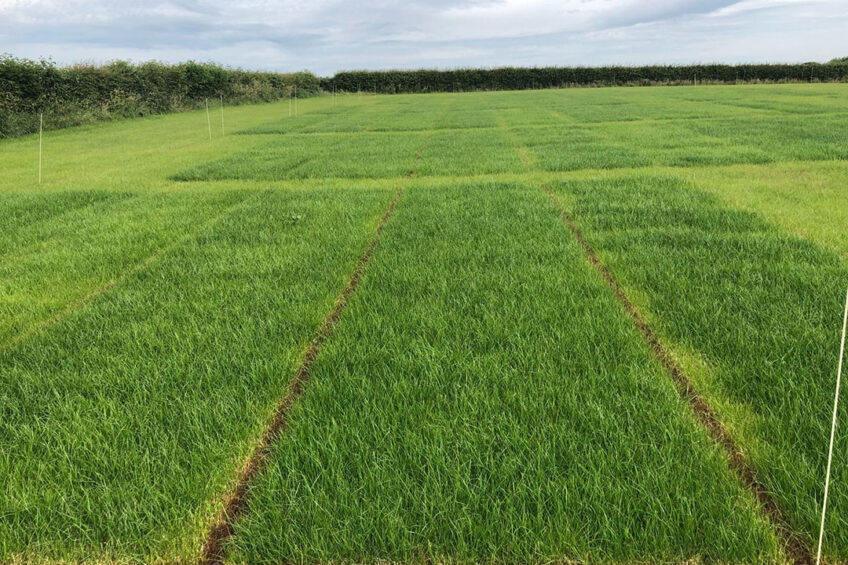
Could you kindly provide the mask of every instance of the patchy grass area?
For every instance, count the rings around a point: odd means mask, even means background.
[[[205,112],[196,112],[61,130],[44,135],[43,184],[37,184],[38,139],[28,137],[0,142],[0,506],[0,561],[195,562],[211,525],[301,362],[302,353],[336,303],[398,189],[404,189],[347,308],[316,358],[311,379],[294,406],[226,546],[231,563],[326,562],[664,562],[781,563],[789,561],[777,529],[704,428],[543,192],[548,187],[717,416],[808,550],[817,534],[842,299],[848,279],[848,154],[846,85],[808,85],[586,89],[463,94],[325,97],[299,101],[298,115],[290,116],[287,102],[225,109],[225,136],[214,114],[210,141]],[[848,560],[847,436],[839,433],[825,549],[828,561]]]
[[[762,166],[745,166],[701,169],[693,171],[692,178],[699,187],[719,196],[729,205],[757,213],[787,230],[831,248],[848,258],[848,169],[848,161],[810,162],[789,161]]]

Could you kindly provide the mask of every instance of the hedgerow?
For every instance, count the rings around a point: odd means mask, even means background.
[[[848,63],[835,62],[827,64],[812,63],[794,64],[752,64],[734,65],[714,64],[625,67],[621,66],[591,67],[550,67],[520,68],[508,67],[489,69],[356,71],[339,72],[333,77],[321,79],[321,88],[327,91],[355,92],[359,90],[382,93],[442,92],[457,91],[510,90],[580,86],[643,85],[669,84],[759,82],[826,82],[848,80]]]
[[[318,94],[319,81],[313,74],[306,72],[286,74],[229,69],[210,63],[189,62],[172,65],[156,62],[134,64],[123,61],[117,61],[101,66],[82,64],[62,68],[47,60],[35,61],[4,55],[0,57],[0,139],[37,131],[40,113],[44,112],[44,125],[47,130],[97,121],[167,113],[200,107],[206,98],[222,97],[229,104],[270,101],[292,95],[296,88],[298,98]]]

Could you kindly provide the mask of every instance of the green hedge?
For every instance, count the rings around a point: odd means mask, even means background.
[[[256,72],[225,68],[214,64],[190,62],[173,65],[152,62],[137,64],[117,61],[104,66],[82,65],[61,68],[48,61],[35,61],[0,55],[0,139],[38,131],[38,113],[44,112],[45,129],[53,129],[97,121],[166,113],[202,107],[205,98],[223,97],[227,104],[270,101],[290,96],[296,87],[298,97],[315,96],[319,91],[319,79],[308,72],[288,74]]]
[[[774,64],[651,66],[631,67],[619,66],[597,67],[559,67],[517,68],[509,67],[490,69],[360,71],[341,72],[330,78],[321,78],[321,88],[326,91],[354,92],[359,91],[386,93],[439,92],[493,90],[512,90],[582,86],[636,85],[712,83],[761,82],[822,82],[845,81],[848,77],[848,63],[835,62],[828,64],[811,63],[797,64]]]

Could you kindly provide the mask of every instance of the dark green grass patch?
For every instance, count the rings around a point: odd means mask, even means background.
[[[308,131],[313,131],[321,127],[321,125],[328,120],[328,114],[316,112],[300,116],[282,116],[276,120],[270,121],[238,131],[239,134],[275,134],[302,133]]]
[[[698,132],[727,140],[731,144],[741,144],[757,148],[778,159],[817,160],[848,158],[848,118],[843,114],[838,115],[781,117],[749,119],[701,121],[693,124],[693,129]]]
[[[561,113],[544,104],[533,104],[528,106],[522,105],[517,105],[498,110],[497,115],[504,122],[514,127],[527,126],[548,126],[554,123],[569,123],[569,118]]]
[[[453,98],[452,103],[451,110],[438,117],[435,123],[437,129],[458,129],[481,128],[492,128],[498,126],[496,113],[488,109],[479,109],[472,99],[464,98]]]
[[[647,120],[694,119],[719,116],[730,119],[750,115],[751,111],[746,109],[717,105],[708,101],[696,101],[683,99],[683,94],[693,90],[685,87],[678,89],[669,89],[659,93],[656,89],[629,89],[625,91],[617,89],[606,89],[579,91],[572,95],[570,91],[547,93],[541,93],[534,102],[542,106],[547,106],[574,122],[588,124],[603,122],[627,122]]]
[[[733,477],[717,448],[708,440],[603,281],[595,273],[541,190],[489,183],[440,189],[410,188],[402,198],[333,337],[322,350],[305,393],[294,407],[289,432],[276,444],[271,465],[253,488],[247,514],[236,526],[232,563],[392,562],[535,563],[572,559],[591,562],[684,561],[754,562],[776,558],[775,540]]]
[[[322,133],[337,133],[428,130],[434,127],[436,108],[417,110],[406,109],[402,112],[380,106],[343,106],[331,114],[319,115],[310,114],[304,117],[286,118],[252,127],[239,133],[250,134]]]
[[[413,96],[391,97],[346,99],[337,106],[302,116],[286,117],[249,128],[240,132],[248,134],[323,133],[423,131],[437,128],[436,120],[441,112],[451,101],[443,97]]]
[[[422,159],[416,169],[416,176],[435,175],[470,175],[512,172],[522,172],[525,168],[515,150],[511,141],[502,129],[482,130],[470,129],[458,131],[439,131],[432,134]]]
[[[0,224],[3,236],[0,240],[0,251],[9,247],[20,235],[21,231],[32,224],[48,220],[52,217],[68,213],[74,210],[105,201],[115,201],[130,197],[130,193],[114,191],[70,191],[64,192],[51,191],[42,193],[20,192],[0,193]]]
[[[411,169],[417,152],[427,137],[423,132],[405,133],[338,134],[332,135],[294,135],[284,137],[250,150],[236,154],[177,173],[173,178],[180,181],[207,180],[272,180],[337,177],[344,178],[365,178],[402,177]]]
[[[565,124],[565,125],[542,128],[516,128],[516,134],[521,144],[529,148],[535,156],[537,166],[548,171],[567,171],[583,169],[600,169],[647,166],[648,162],[637,149],[610,141],[595,133],[589,128]]]
[[[714,197],[672,179],[647,177],[634,179],[567,182],[559,186],[585,236],[622,284],[632,291],[660,334],[690,363],[697,384],[719,409],[751,459],[759,476],[794,525],[811,540],[817,539],[845,286],[848,279],[848,265],[835,254],[799,238],[785,234],[753,214],[723,207]],[[840,485],[831,490],[825,549],[827,557],[836,560],[848,559],[848,491]],[[835,450],[833,485],[848,484],[848,434],[841,432]]]
[[[693,121],[642,121],[597,125],[590,129],[593,133],[621,146],[631,148],[639,152],[646,163],[657,166],[682,166],[728,165],[738,163],[765,163],[774,159],[769,152],[752,145],[733,143],[728,139],[699,132],[693,125]]]
[[[434,128],[436,116],[442,105],[431,100],[423,99],[419,107],[405,107],[383,103],[361,107],[344,108],[331,119],[305,131],[325,132],[340,131],[388,132],[429,130]]]
[[[700,94],[691,91],[684,97],[688,100],[696,100],[700,103],[771,111],[773,115],[786,114],[800,114],[804,115],[843,112],[848,109],[848,104],[843,96],[829,96],[822,93],[799,90],[793,87],[788,87],[783,89],[771,89],[759,92],[749,89],[727,91],[718,99],[707,91],[702,90]]]
[[[39,337],[0,357],[0,562],[47,559],[85,561],[191,562],[197,556],[206,524],[217,509],[213,505],[232,480],[293,373],[300,353],[340,294],[391,197],[392,190],[268,191],[257,194],[209,229]]]

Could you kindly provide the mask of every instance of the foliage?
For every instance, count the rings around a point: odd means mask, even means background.
[[[134,64],[123,61],[115,61],[103,66],[83,64],[62,68],[44,59],[37,61],[20,59],[8,55],[0,57],[0,139],[38,131],[39,112],[44,112],[45,129],[53,129],[97,121],[166,113],[200,107],[206,98],[223,97],[227,103],[265,102],[292,95],[297,85],[297,97],[312,96],[318,93],[318,78],[307,72],[284,74],[229,69],[210,63],[189,62],[172,65],[156,62]]]
[[[519,68],[509,67],[487,69],[357,71],[341,72],[330,78],[321,78],[321,88],[328,91],[356,92],[360,90],[381,93],[397,93],[496,90],[515,90],[577,86],[688,84],[695,82],[726,83],[749,82],[795,82],[808,81],[819,82],[842,81],[848,77],[848,62],[836,61],[826,65],[815,63],[793,64],[751,64],[735,65],[711,64],[654,66],[558,67]]]

